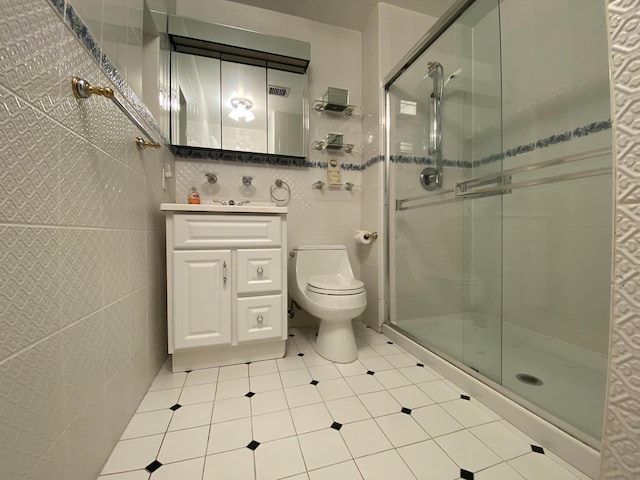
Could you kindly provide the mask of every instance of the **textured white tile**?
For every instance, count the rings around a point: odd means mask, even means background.
[[[358,395],[371,392],[384,390],[384,387],[375,379],[373,375],[364,374],[366,375],[361,375],[346,377],[346,381],[354,392]]]
[[[422,390],[427,396],[437,403],[458,399],[460,398],[460,394],[444,382],[439,380],[434,381],[416,384],[416,386]]]
[[[351,456],[339,432],[331,428],[326,429],[304,434],[298,437],[306,466],[308,470],[312,470],[326,466],[338,463],[351,459]]]
[[[406,354],[401,353],[399,354],[394,354],[386,356],[385,359],[390,363],[396,368],[400,368],[404,367],[415,366],[416,362],[413,358]]]
[[[238,398],[233,398],[229,399],[217,400],[214,403],[212,418],[212,423],[222,422],[247,417],[251,415],[250,399],[246,397],[240,397]]]
[[[409,385],[412,383],[397,370],[393,369],[394,370],[381,371],[377,371],[375,375],[376,380],[382,384],[386,389],[390,389]]]
[[[362,480],[362,477],[354,461],[349,461],[341,463],[309,472],[309,478],[312,480],[334,480],[338,479],[343,480]]]
[[[341,378],[342,376],[334,364],[328,364],[326,365],[312,366],[308,368],[308,370],[314,380],[320,381],[336,379]]]
[[[253,439],[262,443],[295,435],[296,433],[289,409],[277,412],[256,416],[252,416],[253,434]]]
[[[359,360],[355,360],[354,362],[346,364],[335,364],[335,366],[344,377],[354,376],[359,375],[365,374],[368,370]]]
[[[209,425],[189,429],[170,432],[166,434],[164,439],[157,459],[162,463],[168,463],[204,456],[206,452],[209,432]]]
[[[354,458],[372,454],[393,448],[392,445],[373,419],[342,425],[340,432]]]
[[[304,368],[302,369],[287,370],[280,373],[282,383],[284,387],[290,387],[308,384],[313,379],[307,369]]]
[[[376,357],[362,358],[361,357],[360,361],[368,370],[376,372],[384,370],[390,370],[394,368],[392,364],[391,364],[381,356],[374,356]]]
[[[266,361],[252,362],[249,366],[249,375],[252,376],[274,373],[278,372],[277,364],[275,360],[264,360]]]
[[[392,344],[386,343],[379,343],[377,344],[371,344],[372,348],[379,354],[384,356],[402,354],[401,350]]]
[[[119,441],[101,472],[103,475],[111,473],[125,472],[131,470],[142,469],[155,460],[164,438],[164,435],[155,435],[135,439]]]
[[[460,423],[467,428],[496,420],[495,416],[480,408],[471,401],[462,399],[458,399],[448,402],[441,403],[440,406],[444,409]]]
[[[370,418],[369,414],[357,397],[348,397],[346,398],[329,401],[325,404],[333,419],[337,422],[342,424],[347,423],[354,422]]]
[[[188,480],[192,479],[201,480],[205,462],[205,457],[201,457],[174,463],[163,464],[161,468],[152,473],[150,480],[172,480],[179,479]]]
[[[501,463],[494,466],[476,473],[475,472],[474,479],[483,480],[526,480],[506,463]]]
[[[250,391],[248,375],[246,378],[234,379],[236,380],[220,381],[217,385],[216,400],[221,399],[227,399],[235,397],[241,397],[246,394]]]
[[[489,423],[468,429],[473,434],[492,450],[500,456],[504,460],[508,460],[527,453],[531,452],[531,445],[503,425],[499,422]]]
[[[171,420],[168,430],[171,431],[191,428],[210,424],[212,415],[213,402],[206,402],[193,405],[185,405],[175,411]]]
[[[293,408],[322,402],[322,398],[314,385],[303,385],[286,389],[284,391],[288,402],[289,408]]]
[[[291,437],[261,444],[254,453],[257,480],[274,480],[302,473],[306,471],[305,464],[300,449],[297,438]]]
[[[330,364],[331,362],[318,354],[314,353],[306,353],[303,358],[304,362],[307,367],[323,365]]]
[[[404,407],[412,409],[429,405],[435,403],[429,398],[423,392],[414,385],[410,385],[408,386],[400,387],[389,390],[389,393]]]
[[[249,366],[245,364],[237,364],[239,365],[224,366],[220,368],[218,381],[222,382],[230,380],[245,378],[249,376]]]
[[[283,358],[276,360],[277,366],[279,371],[282,372],[289,370],[299,369],[304,368],[307,366],[304,361],[303,358],[296,355],[292,356],[287,356]]]
[[[437,380],[437,377],[431,373],[431,371],[425,367],[411,366],[413,367],[400,368],[399,371],[412,382],[416,384],[426,382]]]
[[[102,476],[98,477],[98,480],[149,480],[149,472],[146,470],[138,470],[119,474],[114,474]]]
[[[397,451],[409,467],[418,480],[453,480],[459,478],[460,473],[460,469],[442,449],[433,441],[427,441],[400,448]]]
[[[323,429],[328,427],[334,422],[324,403],[315,404],[291,409],[290,413],[294,423],[297,434],[300,434]]]
[[[204,473],[202,480],[252,480],[255,478],[254,471],[254,456],[250,449],[245,448],[236,450],[207,456],[206,459]],[[267,478],[275,478],[273,477],[264,477]]]
[[[527,480],[546,478],[557,480],[575,480],[578,478],[567,470],[562,467],[557,463],[552,461],[545,455],[532,452],[530,453],[506,462]]]
[[[454,418],[438,405],[432,405],[412,410],[412,416],[427,432],[430,436],[435,437],[453,432],[465,428],[460,424]]]
[[[209,383],[217,383],[219,368],[215,367],[216,368],[211,368],[199,370],[195,370],[189,373],[184,384],[186,386],[190,386]]]
[[[188,405],[200,403],[211,402],[213,401],[216,394],[216,384],[200,384],[202,385],[186,386],[183,388],[178,402],[182,405]]]
[[[371,415],[374,417],[400,412],[402,407],[393,396],[392,396],[386,391],[381,391],[360,395],[358,398],[365,406]]]
[[[129,439],[139,437],[165,433],[173,414],[171,410],[166,409],[150,412],[135,414],[129,423],[126,429],[122,435],[121,439]]]
[[[465,430],[434,438],[435,442],[463,469],[474,472],[496,464],[501,462],[501,459],[480,441],[466,430]],[[554,477],[545,477],[549,479]]]
[[[253,415],[258,415],[287,409],[288,407],[287,401],[283,390],[277,390],[257,394],[251,398],[251,408]]]
[[[390,415],[384,416],[374,419],[389,440],[396,448],[407,445],[424,441],[429,439],[429,435],[423,430],[419,424],[414,421],[410,415],[403,413],[398,413]]]
[[[322,397],[325,402],[328,401],[355,395],[343,378],[338,378],[340,379],[328,380],[319,382],[316,386]]]
[[[250,390],[255,393],[265,392],[275,390],[279,390],[283,388],[279,373],[274,373],[252,377],[250,379]]]
[[[207,450],[207,454],[217,453],[225,451],[238,449],[247,446],[253,439],[251,418],[244,418],[227,422],[217,423],[211,425]]]
[[[392,478],[395,480],[415,480],[415,476],[411,472],[405,463],[395,450],[391,450],[359,458],[355,460],[364,480],[387,480]]]

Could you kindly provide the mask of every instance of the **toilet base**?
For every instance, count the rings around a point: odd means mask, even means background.
[[[350,363],[354,361],[358,358],[358,351],[352,324],[351,319],[339,320],[325,320],[321,319],[318,334],[316,340],[311,343],[318,354],[327,359],[337,363]]]

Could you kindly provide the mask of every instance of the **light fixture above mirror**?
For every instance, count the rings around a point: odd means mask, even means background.
[[[240,121],[240,119],[244,119],[246,122],[250,122],[256,119],[255,115],[250,111],[253,106],[253,102],[246,98],[232,98],[230,102],[233,108],[230,114],[229,112],[229,117],[236,121]]]

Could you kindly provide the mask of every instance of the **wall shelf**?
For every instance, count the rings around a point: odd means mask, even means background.
[[[314,100],[312,103],[312,108],[319,112],[324,112],[326,111],[334,113],[342,113],[347,116],[352,116],[353,114],[358,112],[360,107],[353,105],[346,105],[344,109],[340,110],[335,108],[332,104],[323,100]]]
[[[339,143],[332,140],[330,136],[328,136],[324,139],[319,141],[313,141],[312,146],[317,150],[343,150],[347,153],[352,153],[354,146],[354,144],[348,144],[340,142]]]
[[[351,183],[353,182],[347,182],[343,184],[328,184],[322,181],[316,181],[311,185],[313,189],[322,190],[326,189],[331,190],[347,190],[345,191],[359,190],[361,186]]]

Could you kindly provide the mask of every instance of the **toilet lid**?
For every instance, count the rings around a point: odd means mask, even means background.
[[[350,295],[364,292],[364,283],[361,281],[353,278],[347,279],[341,275],[335,274],[329,275],[314,275],[309,278],[307,284],[307,288],[311,291],[318,293],[338,295]]]

